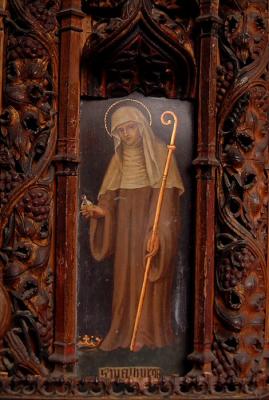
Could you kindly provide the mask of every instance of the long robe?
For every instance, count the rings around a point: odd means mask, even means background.
[[[159,190],[158,188],[142,187],[143,188],[110,190],[100,196],[98,204],[105,210],[105,217],[97,219],[92,218],[90,224],[90,246],[93,257],[98,261],[104,260],[114,254],[114,283],[112,309],[112,320],[110,328],[100,347],[103,350],[110,351],[120,347],[127,348],[130,344],[144,275],[146,248],[153,224]],[[166,188],[160,219],[159,230],[160,245],[158,253],[154,256],[149,277],[142,314],[137,337],[136,344],[138,350],[144,346],[153,347],[162,347],[173,343],[174,337],[172,326],[172,285],[175,267],[175,257],[177,249],[179,226],[179,197],[180,193],[177,188]]]

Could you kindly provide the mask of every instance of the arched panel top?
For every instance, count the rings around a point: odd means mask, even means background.
[[[185,99],[194,97],[196,78],[196,64],[194,52],[193,33],[193,21],[196,11],[195,6],[192,12],[186,13],[186,9],[181,14],[180,7],[170,2],[166,7],[163,1],[160,5],[157,0],[154,5],[150,0],[140,0],[136,1],[128,1],[117,6],[119,15],[114,14],[104,18],[107,13],[107,8],[103,11],[96,7],[93,13],[93,29],[84,46],[82,62],[82,76],[83,86],[82,95],[95,98],[117,97],[127,95],[136,90],[148,95]]]

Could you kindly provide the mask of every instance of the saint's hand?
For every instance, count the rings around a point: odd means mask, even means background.
[[[93,204],[89,202],[88,202],[81,205],[81,213],[84,217],[88,218],[92,217],[93,218],[100,218],[105,216],[105,211],[100,207]]]
[[[154,257],[157,253],[159,249],[160,245],[160,243],[159,236],[157,235],[152,236],[152,234],[148,241],[147,246],[147,253],[146,257]]]

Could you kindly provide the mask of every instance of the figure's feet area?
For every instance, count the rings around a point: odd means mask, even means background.
[[[142,343],[138,341],[136,341],[131,350],[132,352],[136,352],[140,351],[143,347],[143,343]]]

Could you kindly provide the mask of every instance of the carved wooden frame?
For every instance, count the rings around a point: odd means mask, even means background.
[[[0,83],[2,88],[0,126],[0,209],[0,398],[86,397],[130,395],[167,396],[172,395],[184,398],[269,398],[268,383],[269,297],[267,289],[268,273],[268,125],[269,100],[268,0],[206,0],[187,2],[159,0],[95,0],[81,4],[81,0],[10,0],[8,4],[3,0],[0,4]],[[184,377],[165,377],[160,383],[141,386],[127,382],[112,382],[109,386],[93,377],[82,379],[75,377],[76,347],[77,236],[79,149],[79,107],[81,95],[102,98],[127,94],[138,88],[146,95],[193,99],[197,107],[196,120],[197,152],[194,162],[197,171],[195,253],[194,340],[192,354],[188,357],[194,368]],[[143,76],[145,55],[151,55],[149,70],[155,73]],[[116,60],[120,60],[128,75],[116,74],[121,70]],[[88,28],[90,19],[86,14],[90,15],[94,23],[91,35]],[[132,68],[127,62],[132,53]],[[171,18],[171,10],[177,17]]]

